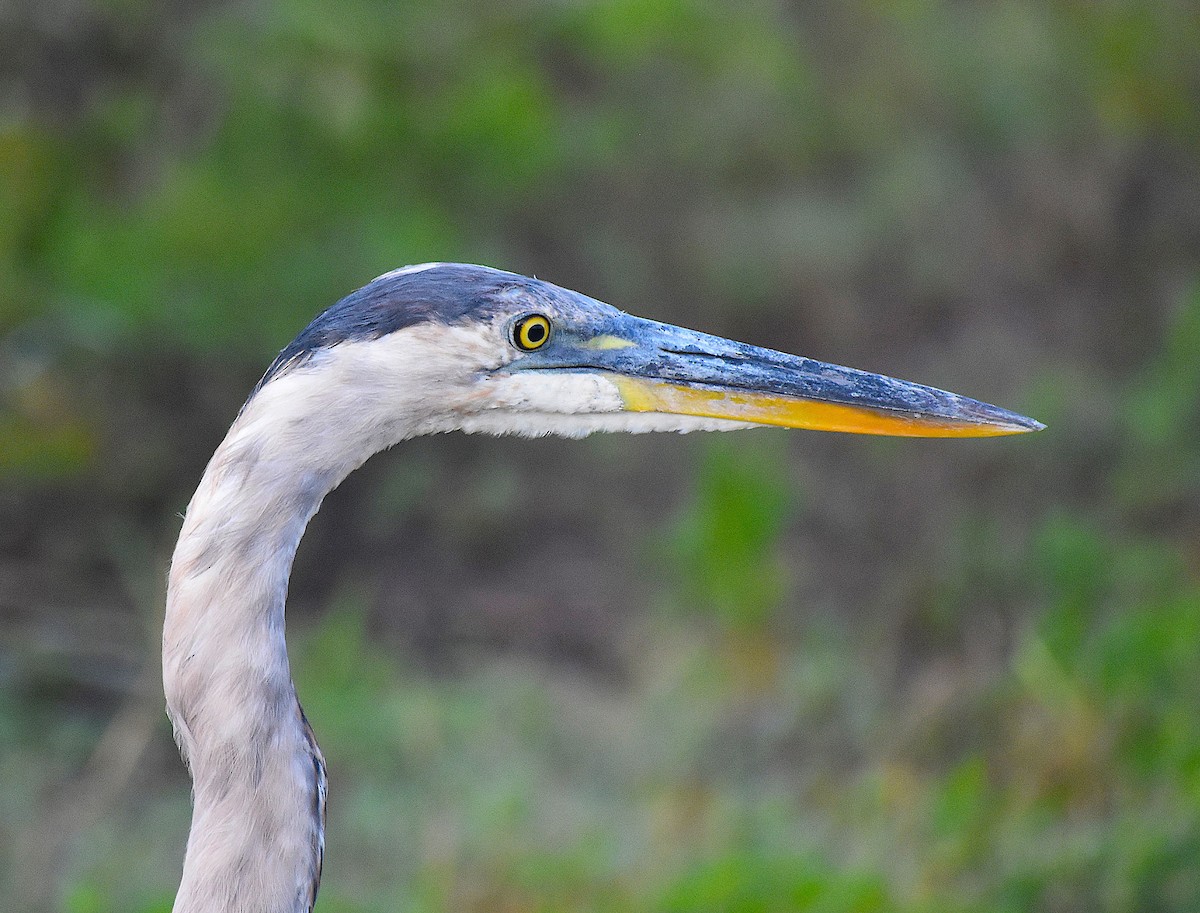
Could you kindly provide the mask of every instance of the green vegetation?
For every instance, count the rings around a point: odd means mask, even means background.
[[[1031,413],[1051,425],[1038,439],[967,444],[823,439],[769,432],[706,440],[417,441],[331,498],[300,553],[289,621],[298,689],[331,765],[325,913],[627,913],[1184,913],[1200,906],[1200,207],[1200,17],[1190,2],[702,3],[689,0],[497,4],[226,2],[178,15],[146,0],[94,0],[51,28],[31,13],[0,11],[0,30],[30,49],[0,80],[0,789],[0,892],[20,910],[153,913],[170,910],[188,817],[186,783],[159,709],[154,666],[163,563],[197,472],[265,362],[314,312],[370,277],[402,263],[462,259],[537,273],[643,313],[962,389]]]

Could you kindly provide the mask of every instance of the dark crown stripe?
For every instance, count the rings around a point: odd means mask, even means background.
[[[342,299],[321,313],[279,353],[251,393],[251,398],[275,377],[308,360],[317,352],[342,343],[377,339],[402,329],[430,321],[448,324],[474,317],[483,317],[490,309],[494,294],[505,286],[530,282],[525,277],[487,267],[459,264],[441,264],[419,271],[384,275]]]

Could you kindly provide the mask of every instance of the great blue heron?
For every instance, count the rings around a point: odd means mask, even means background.
[[[284,606],[290,571],[301,535],[327,493],[374,453],[414,436],[457,430],[498,434],[583,436],[597,431],[659,431],[726,430],[769,425],[875,434],[954,437],[1000,435],[1039,430],[1040,423],[1005,410],[936,389],[756,347],[631,316],[598,301],[543,281],[479,266],[425,263],[385,274],[321,313],[271,364],[213,456],[186,513],[170,572],[163,641],[163,673],[168,712],[194,784],[194,812],[175,911],[184,913],[296,913],[313,908],[322,868],[326,779],[322,756],[296,697],[284,640]]]

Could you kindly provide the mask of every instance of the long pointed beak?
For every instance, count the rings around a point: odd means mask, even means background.
[[[1042,423],[998,407],[927,386],[805,358],[622,314],[604,331],[573,346],[576,365],[559,364],[548,367],[600,370],[616,384],[627,411],[669,413],[778,426],[865,434],[931,437],[975,437],[1017,434],[1043,429]]]

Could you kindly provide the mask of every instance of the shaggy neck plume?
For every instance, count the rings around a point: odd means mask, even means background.
[[[343,343],[307,358],[304,364],[280,371],[256,389],[211,460],[189,506],[171,565],[163,640],[163,673],[168,712],[193,779],[194,811],[175,913],[301,913],[312,909],[321,872],[326,777],[322,757],[300,707],[290,673],[284,634],[284,606],[292,563],[303,532],[327,493],[374,453],[404,439],[454,426],[454,419],[432,419],[425,404],[431,384],[440,384],[445,401],[447,367],[421,355],[430,349],[423,329],[412,327],[373,341]],[[479,333],[463,337],[478,346]]]
[[[298,702],[289,667],[284,636],[284,605],[292,562],[303,531],[326,494],[371,453],[368,443],[333,460],[320,444],[321,430],[314,417],[293,414],[267,421],[273,410],[258,409],[257,396],[248,405],[212,458],[187,512],[170,571],[163,644],[163,670],[168,712],[193,779],[194,812],[175,913],[304,913],[313,909],[321,872],[324,835],[325,773],[322,757]]]

